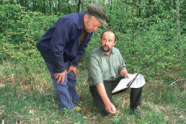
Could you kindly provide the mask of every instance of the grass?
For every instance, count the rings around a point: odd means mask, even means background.
[[[69,112],[65,113],[58,110],[58,106],[56,102],[56,98],[54,88],[47,69],[45,69],[44,73],[37,74],[34,78],[24,75],[20,75],[16,78],[11,71],[7,67],[5,71],[5,66],[8,67],[7,65],[1,66],[0,67],[1,72],[0,73],[0,123],[53,123],[65,123],[70,124],[72,123],[81,124],[79,123],[94,124],[100,123],[105,124],[127,124],[131,123],[144,124],[171,123],[182,124],[186,123],[186,98],[185,89],[181,89],[176,85],[170,85],[170,83],[164,82],[160,80],[153,80],[148,82],[143,89],[143,100],[142,104],[139,108],[140,116],[131,115],[128,106],[129,106],[130,90],[127,90],[126,92],[119,94],[113,96],[117,110],[117,115],[112,115],[104,116],[99,113],[96,109],[92,99],[89,91],[89,87],[87,81],[87,72],[84,66],[82,65],[79,66],[77,82],[77,89],[80,95],[81,103],[80,101],[81,108],[80,112],[76,114]],[[183,84],[186,82],[182,82]]]

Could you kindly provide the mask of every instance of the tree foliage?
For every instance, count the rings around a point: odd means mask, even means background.
[[[84,63],[89,53],[99,45],[99,40],[100,34],[103,30],[108,29],[114,30],[118,37],[116,47],[120,49],[128,68],[131,73],[140,71],[148,77],[158,77],[165,74],[171,74],[173,70],[177,70],[181,73],[184,69],[185,27],[185,19],[183,1],[157,1],[149,0],[150,1],[140,0],[133,0],[135,1],[127,0],[126,1],[120,0],[106,0],[97,2],[107,10],[107,21],[110,26],[104,26],[96,32],[95,32],[82,62]],[[78,7],[81,7],[82,12],[86,10],[86,6],[92,1],[88,0],[81,0],[81,6],[78,5],[79,1],[68,0],[66,1],[62,0],[48,1],[42,0],[34,1],[28,0],[8,1],[4,0],[0,6],[0,23],[1,51],[0,56],[3,61],[10,61],[14,64],[16,68],[14,71],[17,73],[18,68],[23,68],[25,72],[20,72],[20,74],[25,73],[31,75],[34,73],[42,72],[44,62],[36,48],[36,44],[47,29],[55,23],[59,17],[63,16],[66,14],[80,10]],[[174,6],[179,6],[179,12]],[[178,23],[180,24],[180,28],[178,28]],[[180,4],[174,4],[178,2]],[[96,2],[95,0],[91,2]]]

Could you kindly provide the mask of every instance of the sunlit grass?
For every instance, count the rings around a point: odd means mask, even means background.
[[[138,124],[151,123],[155,124],[160,123],[186,123],[186,114],[185,96],[186,98],[185,90],[181,90],[173,84],[172,86],[164,82],[156,80],[147,83],[143,89],[143,100],[142,104],[139,108],[140,116],[131,115],[129,107],[130,89],[123,93],[119,94],[113,96],[117,110],[117,115],[112,115],[104,116],[99,113],[94,104],[91,95],[89,91],[89,86],[87,82],[87,70],[82,67],[84,65],[80,65],[78,72],[77,83],[77,89],[80,95],[81,100],[80,105],[79,112],[75,114],[74,112],[66,112],[66,113],[59,111],[52,81],[51,82],[50,76],[47,70],[44,73],[35,75],[35,78],[28,83],[27,81],[30,77],[24,76],[18,77],[17,81],[23,81],[17,83],[12,75],[14,73],[7,69],[5,74],[3,72],[5,67],[1,66],[0,67],[3,70],[0,74],[0,116],[0,122],[13,123],[65,123],[69,124],[74,123],[84,123],[88,124],[97,123],[121,124],[126,123],[136,123]]]

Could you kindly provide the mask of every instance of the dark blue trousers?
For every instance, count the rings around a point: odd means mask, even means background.
[[[76,83],[76,78],[73,72],[72,71],[66,74],[64,83],[57,83],[57,79],[54,78],[54,72],[51,64],[50,64],[46,62],[46,64],[50,72],[52,80],[53,80],[53,82],[55,89],[58,102],[59,107],[61,110],[68,109],[73,109],[75,108],[75,104],[79,104],[79,96],[77,92],[75,87]]]

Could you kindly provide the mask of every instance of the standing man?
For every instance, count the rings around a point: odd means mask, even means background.
[[[61,110],[68,109],[75,109],[75,104],[79,104],[79,97],[77,92],[75,88],[76,83],[77,69],[78,63],[81,57],[82,57],[94,31],[97,31],[97,28],[101,27],[103,24],[107,25],[105,20],[106,16],[106,12],[104,8],[99,5],[95,4],[90,4],[87,6],[88,12],[72,13],[60,18],[42,37],[38,43],[37,47],[45,61],[48,68],[52,77],[56,93],[59,106]]]
[[[99,47],[92,51],[90,55],[89,56],[87,64],[88,64],[88,82],[90,86],[90,91],[97,107],[105,114],[115,114],[116,110],[116,109],[113,103],[112,96],[112,92],[122,78],[128,78],[129,76],[125,63],[124,64],[123,58],[118,49],[114,47],[116,43],[116,33],[110,30],[107,30],[102,33],[100,38],[101,44]],[[137,111],[137,106],[141,104],[142,90],[142,88],[135,88],[137,89],[132,88],[131,90],[130,99],[130,109],[131,107],[133,113]]]

